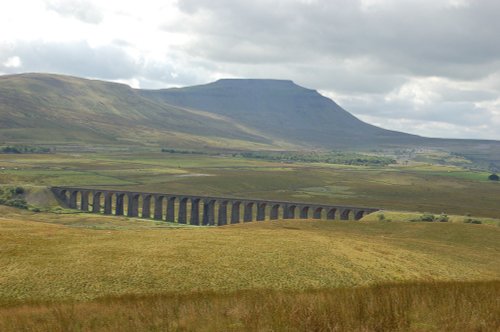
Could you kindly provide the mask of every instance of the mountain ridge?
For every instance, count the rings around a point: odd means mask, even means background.
[[[368,139],[368,135],[374,136],[382,142],[395,137],[402,141],[419,136],[382,129],[363,122],[343,109],[331,99],[323,96],[315,90],[304,88],[289,80],[259,79],[222,79],[211,83],[191,87],[155,90],[141,90],[141,94],[157,100],[179,106],[199,109],[229,117],[235,120],[241,120],[252,127],[272,133],[280,138],[284,137],[297,144],[305,142],[312,146],[335,147],[362,145]],[[289,131],[294,131],[295,137],[290,138]]]

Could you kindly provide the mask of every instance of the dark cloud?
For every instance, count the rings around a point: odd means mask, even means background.
[[[220,71],[243,77],[267,77],[292,79],[301,85],[330,92],[338,97],[341,105],[355,114],[383,121],[408,125],[407,131],[423,130],[423,126],[412,127],[413,123],[431,122],[450,126],[436,125],[431,128],[444,130],[432,136],[448,136],[459,137],[457,133],[446,133],[445,129],[470,127],[479,136],[492,135],[493,131],[484,130],[484,125],[494,123],[498,116],[490,109],[477,106],[487,101],[491,106],[498,95],[500,68],[500,40],[497,35],[500,30],[500,2],[495,0],[470,1],[424,0],[403,1],[397,0],[376,1],[346,0],[273,1],[271,6],[267,0],[242,1],[222,0],[178,0],[179,7],[186,15],[186,24],[178,28],[194,37],[185,49],[190,55],[209,60],[217,64]],[[438,78],[434,80],[420,82],[424,78]]]
[[[500,21],[494,13],[500,13],[500,1],[470,1],[467,6],[453,6],[443,1],[390,1],[383,5],[364,10],[361,1],[344,0],[332,1],[274,1],[271,9],[267,0],[248,1],[214,0],[209,2],[200,0],[179,0],[179,8],[192,17],[198,17],[185,25],[199,38],[191,46],[190,51],[202,57],[207,57],[217,61],[241,63],[286,63],[303,62],[306,58],[313,62],[318,58],[346,58],[371,57],[374,61],[389,64],[393,72],[411,75],[435,75],[465,79],[473,79],[487,75],[493,67],[499,69],[500,43],[496,33],[500,30]]]

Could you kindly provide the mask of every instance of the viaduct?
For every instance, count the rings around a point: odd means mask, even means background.
[[[95,213],[102,213],[106,215],[125,215],[129,217],[139,217],[193,225],[215,225],[219,226],[244,222],[297,218],[304,219],[308,218],[333,220],[337,218],[341,220],[359,220],[365,215],[379,210],[372,208],[326,205],[320,204],[232,198],[184,195],[160,193],[152,193],[67,187],[51,187],[52,191],[61,202],[70,208]]]

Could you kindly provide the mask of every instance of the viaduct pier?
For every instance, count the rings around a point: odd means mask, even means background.
[[[359,220],[365,215],[379,210],[374,208],[308,203],[220,197],[184,195],[177,194],[140,192],[68,187],[52,187],[51,190],[60,201],[69,208],[78,209],[82,211],[110,215],[147,218],[184,224],[197,225],[214,225],[219,226],[244,222],[284,219],[299,219],[354,220]]]

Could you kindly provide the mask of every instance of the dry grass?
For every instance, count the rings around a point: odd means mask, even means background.
[[[241,224],[224,227],[206,227],[168,228],[153,222],[86,214],[60,215],[32,212],[0,207],[0,331],[304,331],[497,331],[500,327],[500,260],[500,226],[450,223],[354,222],[298,220]]]
[[[462,282],[393,284],[349,289],[336,289],[301,292],[265,291],[242,291],[228,294],[198,293],[188,295],[170,294],[161,295],[109,297],[84,303],[40,304],[25,305],[9,308],[0,308],[0,330],[5,331],[176,331],[498,331],[500,327],[500,282]]]
[[[33,214],[2,207],[0,221],[0,303],[9,304],[37,301],[89,300],[110,295],[205,291],[227,292],[252,289],[300,290],[358,286],[384,282],[428,280],[497,280],[500,276],[500,265],[498,255],[500,248],[500,228],[495,226],[439,223],[291,221],[253,223],[215,228],[148,228],[141,222],[117,218],[118,230],[112,227],[113,217],[91,216],[57,216],[63,225],[41,222],[44,218],[52,220],[53,214]],[[100,229],[92,229],[94,223],[99,223],[103,218],[109,225]],[[90,228],[81,228],[82,222],[87,222]],[[80,227],[71,227],[74,222]]]

